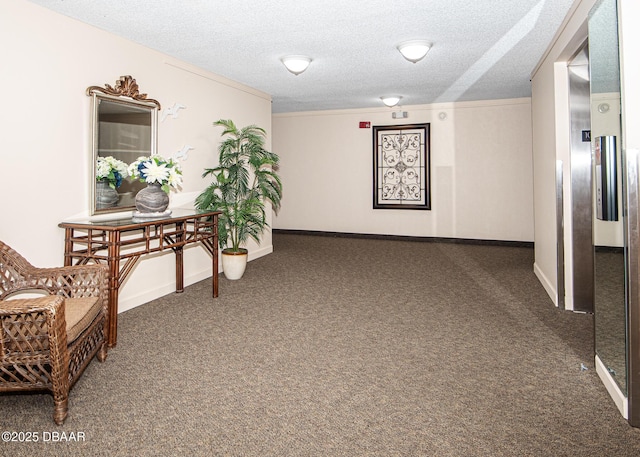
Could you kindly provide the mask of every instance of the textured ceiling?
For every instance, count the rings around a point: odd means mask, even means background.
[[[217,0],[90,0],[30,0],[35,3],[270,94],[274,113],[316,110],[375,107],[383,106],[379,97],[388,94],[403,95],[401,105],[530,96],[530,75],[564,18],[574,0],[320,0],[309,2],[302,0],[233,0],[224,2]],[[396,49],[398,42],[422,38],[433,43],[433,47],[425,59],[415,64],[405,61]],[[288,73],[279,58],[291,54],[309,55],[313,60],[309,68],[298,76]]]

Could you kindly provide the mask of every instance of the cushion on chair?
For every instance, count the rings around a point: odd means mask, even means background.
[[[86,297],[82,298],[65,298],[65,312],[67,339],[67,344],[72,343],[93,321],[100,312],[102,305],[102,301],[97,297]]]

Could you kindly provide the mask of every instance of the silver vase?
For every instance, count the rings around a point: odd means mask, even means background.
[[[114,207],[118,202],[119,196],[116,190],[110,186],[108,180],[103,179],[96,182],[96,209],[104,209]]]
[[[160,184],[156,183],[148,183],[146,188],[141,189],[136,195],[135,200],[136,209],[141,213],[160,213],[165,211],[169,204],[169,196],[162,189]]]

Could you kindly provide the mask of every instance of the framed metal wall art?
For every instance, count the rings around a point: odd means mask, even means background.
[[[397,209],[430,210],[430,123],[420,124],[385,126],[373,126],[373,146],[374,161],[373,180],[374,184],[373,193],[373,209]]]

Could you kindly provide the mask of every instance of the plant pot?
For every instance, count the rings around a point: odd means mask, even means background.
[[[245,249],[240,249],[240,251],[233,251],[229,249],[224,249],[222,252],[222,267],[225,277],[230,280],[236,280],[241,279],[245,271],[248,259],[248,251]]]
[[[161,213],[165,211],[169,204],[169,197],[166,192],[163,191],[159,183],[148,183],[146,188],[141,189],[136,195],[135,200],[136,209],[141,213]]]

